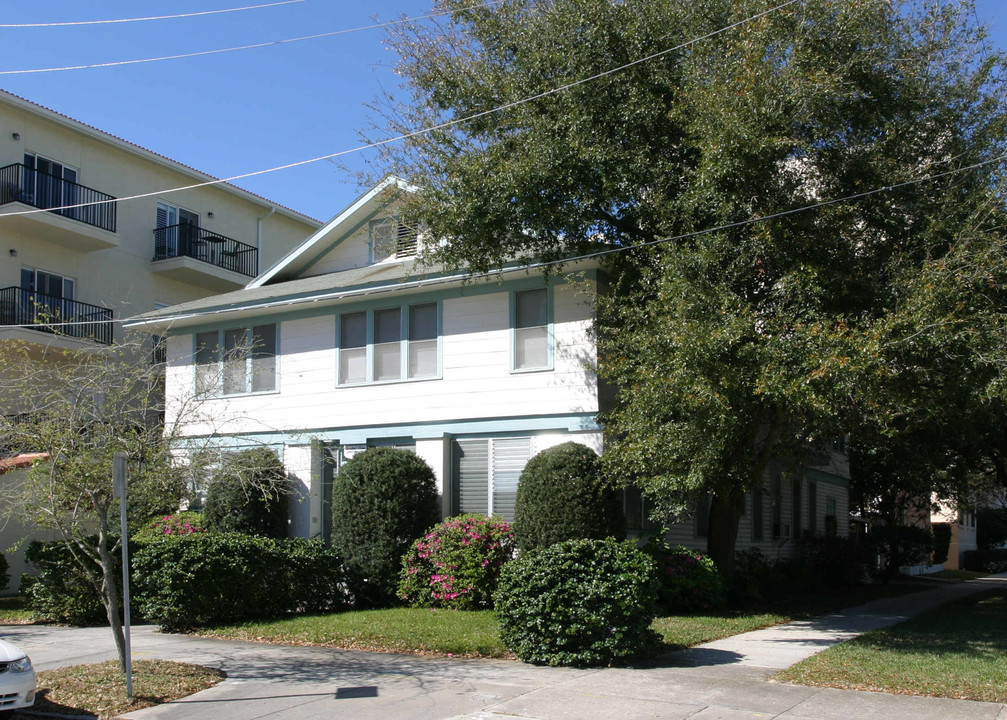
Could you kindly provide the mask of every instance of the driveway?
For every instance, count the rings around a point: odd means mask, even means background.
[[[657,661],[636,667],[595,669],[543,668],[507,661],[445,659],[204,639],[158,633],[151,627],[133,628],[134,657],[174,659],[222,668],[229,676],[223,683],[188,698],[126,715],[134,720],[250,720],[258,718],[309,720],[321,719],[500,720],[513,717],[546,720],[599,718],[689,720],[748,720],[774,718],[794,720],[1007,720],[1007,707],[999,704],[791,686],[766,681],[776,670],[864,630],[890,624],[954,597],[1007,583],[1007,579],[999,578],[952,586],[866,605],[826,618],[749,633],[663,657]],[[77,629],[43,626],[0,626],[0,635],[27,649],[39,669],[104,660],[115,657],[108,628]]]

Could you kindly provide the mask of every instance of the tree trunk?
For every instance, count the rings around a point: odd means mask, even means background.
[[[102,578],[101,595],[117,650],[121,672],[126,673],[126,651],[123,624],[120,614],[118,573],[116,569],[113,555],[109,548],[108,521],[107,509],[103,512],[99,511],[99,534],[97,548],[102,570]],[[121,542],[126,542],[124,537]]]
[[[719,495],[711,496],[707,552],[725,578],[731,575],[734,569],[734,557],[738,532],[738,526],[744,504],[744,491],[734,490],[725,496]]]

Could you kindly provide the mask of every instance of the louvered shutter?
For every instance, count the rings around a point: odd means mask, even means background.
[[[455,507],[457,513],[487,513],[489,502],[489,443],[486,439],[458,440],[455,447]]]
[[[514,509],[518,484],[522,472],[530,457],[531,439],[525,436],[524,438],[508,438],[492,440],[493,479],[493,498],[492,511],[511,523],[514,518]]]

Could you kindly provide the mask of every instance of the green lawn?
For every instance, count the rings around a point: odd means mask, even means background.
[[[24,598],[18,596],[14,597],[6,597],[0,598],[0,624],[27,624],[33,622],[34,617],[32,612],[27,609]]]
[[[462,611],[398,608],[383,610],[357,611],[328,615],[304,616],[279,620],[217,627],[201,631],[202,635],[268,642],[318,645],[350,649],[470,657],[511,657],[500,640],[495,616],[491,611]],[[675,649],[788,621],[788,617],[775,614],[725,613],[721,615],[694,615],[656,619],[653,626],[664,638],[668,650]]]
[[[217,627],[201,631],[202,635],[281,643],[320,645],[350,649],[470,657],[506,657],[509,653],[499,640],[495,615],[490,611],[461,611],[403,608],[380,610],[354,611],[328,615],[302,616],[278,620]]]
[[[1007,597],[1003,591],[991,591],[941,607],[893,627],[868,633],[852,641],[835,646],[776,675],[776,680],[811,685],[1007,703]]]
[[[511,656],[499,639],[496,619],[491,611],[463,611],[396,608],[383,610],[353,611],[327,615],[299,616],[277,620],[212,627],[199,632],[203,635],[266,642],[316,645],[349,649],[463,657],[483,657],[498,658]],[[657,618],[652,626],[663,638],[666,650],[674,650],[774,625],[838,610],[882,597],[904,593],[927,587],[926,583],[909,582],[853,588],[812,596],[794,596],[772,607]]]
[[[788,622],[793,619],[787,615],[772,613],[725,612],[721,614],[673,616],[657,618],[651,627],[661,635],[668,650],[679,649],[746,632]]]

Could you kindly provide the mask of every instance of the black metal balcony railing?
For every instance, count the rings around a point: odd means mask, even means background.
[[[115,197],[59,177],[28,168],[24,164],[18,163],[0,168],[0,205],[18,201],[40,209],[58,208],[83,203],[99,203],[53,210],[57,214],[112,232],[116,232],[117,205]]]
[[[0,325],[21,325],[33,330],[88,340],[103,344],[112,344],[112,311],[106,308],[72,300],[48,295],[16,287],[0,288]]]
[[[258,264],[257,248],[235,240],[200,228],[192,224],[184,223],[154,229],[155,245],[154,261],[177,257],[185,256],[251,277],[256,276]]]

